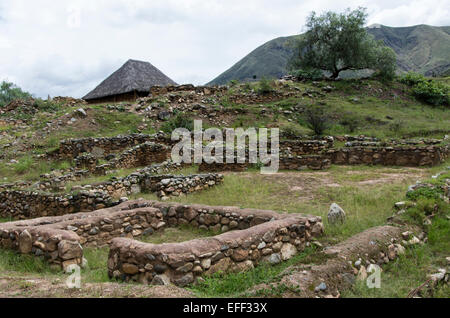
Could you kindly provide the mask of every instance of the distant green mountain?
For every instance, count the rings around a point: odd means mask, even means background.
[[[377,40],[383,40],[386,45],[394,49],[397,55],[398,70],[402,72],[413,71],[428,75],[448,73],[450,69],[450,27],[437,27],[425,25],[420,25],[408,27],[391,27],[380,25],[372,25],[367,28],[368,32],[374,36]],[[292,43],[301,35],[296,36],[282,37],[269,41],[256,49],[233,66],[208,84],[211,85],[220,85],[225,84],[232,80],[247,81],[264,78],[279,78],[287,73],[287,63],[294,51]]]

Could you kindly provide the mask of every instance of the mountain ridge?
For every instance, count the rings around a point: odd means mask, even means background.
[[[450,71],[450,26],[433,26],[422,24],[405,27],[392,27],[379,24],[375,24],[367,27],[368,32],[378,40],[383,40],[385,44],[393,49],[397,55],[397,65],[400,72],[414,71],[429,76],[435,74],[441,74]],[[264,77],[271,78],[279,78],[287,73],[287,64],[289,59],[294,53],[294,48],[288,44],[302,35],[294,35],[276,38],[263,44],[255,49],[227,70],[211,81],[207,85],[220,85],[225,84],[232,80],[248,81],[260,79]]]

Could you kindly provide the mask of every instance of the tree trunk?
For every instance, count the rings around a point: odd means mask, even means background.
[[[339,70],[335,70],[334,72],[333,70],[333,73],[331,77],[332,79],[336,79],[339,75],[340,71]]]

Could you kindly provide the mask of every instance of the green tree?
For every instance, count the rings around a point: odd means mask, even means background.
[[[23,99],[30,98],[33,96],[32,95],[26,92],[22,91],[23,90],[11,82],[3,81],[0,85],[0,107],[4,106],[10,102],[16,99]]]
[[[318,17],[313,11],[307,20],[307,31],[304,36],[299,39],[296,45],[296,53],[291,61],[291,68],[296,69],[309,69],[313,68],[331,72],[331,77],[335,79],[339,76],[340,72],[347,70],[373,69],[385,78],[393,78],[395,74],[396,62],[396,57],[394,52],[380,41],[376,41],[366,30],[364,26],[367,18],[367,14],[364,7],[351,11],[349,9],[344,13],[339,14],[332,12],[328,12]]]

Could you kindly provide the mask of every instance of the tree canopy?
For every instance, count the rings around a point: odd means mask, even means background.
[[[337,78],[342,71],[347,70],[374,69],[384,78],[394,78],[396,67],[396,56],[394,51],[384,45],[381,41],[377,41],[368,33],[364,27],[367,18],[367,14],[364,8],[359,8],[352,11],[348,10],[344,13],[327,12],[319,16],[313,11],[307,20],[307,32],[298,41],[296,45],[296,53],[291,61],[291,68],[296,69],[318,69],[331,72],[331,78]]]
[[[11,82],[3,81],[0,85],[0,107],[2,107],[14,100],[17,99],[21,99],[30,98],[33,96],[27,92],[25,92],[20,88]]]

